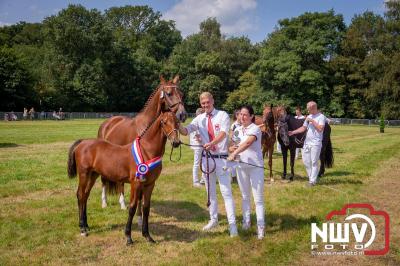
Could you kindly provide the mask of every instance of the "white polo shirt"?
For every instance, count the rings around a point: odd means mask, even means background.
[[[307,120],[305,120],[303,126],[306,126],[308,130],[307,129],[307,133],[304,144],[307,145],[322,145],[323,133],[323,131],[319,132],[314,126],[312,123],[307,122]],[[326,118],[323,114],[319,113],[318,113],[314,115],[308,115],[307,118],[311,118],[316,121],[319,124],[317,125],[321,125],[325,126]]]
[[[230,119],[228,114],[224,111],[218,110],[214,108],[212,112],[211,111],[212,116],[211,120],[213,125],[215,138],[224,131],[226,134],[225,138],[215,146],[217,150],[213,151],[209,151],[213,154],[228,154],[228,140],[230,125]],[[190,124],[186,126],[189,134],[197,130],[199,132],[201,139],[201,144],[203,145],[210,142],[208,132],[208,117],[206,113],[203,113],[194,118]]]
[[[245,150],[240,153],[239,153],[241,161],[253,164],[259,166],[263,166],[262,147],[261,143],[262,135],[261,129],[256,125],[253,123],[246,127],[240,125],[238,129],[239,133],[240,143],[239,145],[246,141],[249,136],[254,136],[256,137],[256,141],[255,141]],[[241,165],[242,168],[246,165]]]

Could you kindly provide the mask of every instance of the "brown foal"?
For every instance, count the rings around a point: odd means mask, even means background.
[[[160,174],[162,169],[162,164],[157,165],[154,169],[149,170],[145,175],[145,179],[141,179],[136,176],[137,170],[137,164],[133,156],[132,151],[133,147],[132,143],[122,146],[116,145],[101,139],[89,139],[85,140],[79,140],[74,143],[69,150],[68,167],[68,174],[70,178],[79,175],[79,182],[77,194],[79,213],[79,224],[81,235],[87,236],[89,227],[87,223],[87,202],[91,189],[99,175],[106,177],[108,181],[123,183],[131,183],[131,189],[128,219],[125,230],[128,245],[133,243],[131,235],[132,220],[138,205],[138,200],[143,199],[143,214],[142,235],[150,242],[155,242],[149,234],[148,221],[151,195],[156,181]],[[165,112],[152,119],[144,130],[136,143],[141,147],[141,152],[144,162],[163,155],[165,151],[165,145],[168,138],[171,142],[172,147],[180,146],[180,142],[178,130],[179,126],[179,122],[174,113],[170,112]]]

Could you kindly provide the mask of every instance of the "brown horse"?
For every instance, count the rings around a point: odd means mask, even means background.
[[[98,131],[98,138],[107,140],[115,144],[122,145],[130,143],[142,132],[152,119],[158,115],[163,111],[172,111],[180,121],[184,122],[187,116],[187,114],[183,102],[183,95],[179,88],[179,76],[175,76],[173,80],[167,81],[161,76],[160,79],[160,84],[150,96],[142,110],[135,118],[130,118],[122,116],[115,116],[102,123]],[[113,193],[119,192],[120,196],[119,201],[122,209],[126,209],[124,198],[124,183],[109,182],[107,178],[102,178],[103,187],[102,196],[102,205],[104,209],[107,205],[106,194],[106,187],[108,192]],[[141,214],[141,210],[139,209],[138,215]]]
[[[267,153],[268,156],[268,164],[270,172],[270,181],[273,182],[274,180],[272,172],[272,157],[274,146],[276,139],[275,121],[273,111],[274,108],[272,106],[265,106],[262,117],[256,116],[255,124],[260,125],[262,133],[262,149],[263,157],[264,159]]]
[[[131,143],[127,145],[121,146],[113,144],[105,140],[99,139],[78,140],[71,147],[69,151],[68,166],[68,174],[70,178],[74,177],[78,172],[79,178],[79,183],[77,194],[79,213],[79,224],[81,235],[87,236],[89,227],[87,221],[87,199],[98,175],[106,176],[110,181],[117,182],[129,182],[131,185],[131,190],[128,219],[125,230],[128,245],[132,244],[131,232],[132,220],[138,204],[139,199],[143,198],[143,216],[142,235],[150,242],[155,242],[149,234],[148,223],[151,196],[155,183],[161,172],[162,168],[160,157],[164,154],[166,141],[169,139],[173,147],[179,146],[180,142],[178,130],[179,126],[179,122],[173,112],[164,112],[154,118],[149,123],[139,138],[135,139],[135,146]],[[149,162],[154,162],[155,158],[158,163],[153,165]],[[133,155],[139,148],[142,152],[137,152]],[[140,163],[145,161],[147,164]],[[138,163],[139,156],[141,158]],[[144,171],[141,167],[145,167]]]

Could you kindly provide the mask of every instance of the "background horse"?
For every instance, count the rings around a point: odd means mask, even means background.
[[[270,106],[266,106],[263,111],[263,117],[256,116],[255,124],[261,125],[262,137],[262,149],[263,157],[264,159],[267,153],[268,156],[268,164],[270,172],[270,181],[273,182],[274,180],[272,172],[272,158],[274,147],[276,140],[275,121],[273,113],[273,109],[272,105]]]
[[[179,146],[180,142],[178,130],[179,124],[174,114],[170,112],[165,112],[154,118],[146,128],[141,137],[135,143],[135,149],[132,144],[121,146],[113,144],[105,140],[99,139],[78,140],[71,147],[69,151],[68,166],[68,174],[70,178],[74,177],[78,172],[79,178],[79,183],[77,194],[79,213],[79,224],[81,235],[87,236],[89,227],[87,221],[87,200],[91,190],[99,174],[111,181],[116,182],[129,182],[131,185],[131,190],[128,220],[126,225],[125,234],[127,238],[127,244],[132,244],[131,232],[132,220],[138,204],[139,199],[143,198],[143,216],[142,235],[150,242],[154,242],[148,231],[148,221],[151,195],[156,181],[160,174],[162,169],[162,165],[158,164],[145,175],[145,180],[140,180],[136,177],[137,167],[136,159],[134,159],[132,149],[136,150],[141,149],[140,158],[149,163],[154,158],[164,155],[166,140],[169,138],[173,147]]]
[[[290,152],[290,160],[291,174],[289,178],[290,181],[293,181],[294,176],[294,172],[295,152],[296,148],[303,148],[306,132],[298,134],[292,136],[288,136],[288,131],[292,131],[301,127],[306,119],[297,119],[291,115],[284,114],[279,118],[278,123],[278,142],[280,143],[282,152],[283,160],[283,170],[282,179],[286,179],[287,171],[287,161],[288,149]],[[330,124],[326,123],[324,128],[323,135],[322,146],[320,156],[320,160],[321,162],[320,167],[319,176],[323,175],[325,171],[325,167],[330,168],[333,166],[333,161],[334,161],[332,145],[330,137],[331,131]]]
[[[179,88],[179,76],[175,76],[173,80],[167,81],[161,76],[160,79],[160,85],[153,92],[148,99],[145,105],[141,111],[136,117],[132,118],[121,116],[115,116],[104,121],[101,125],[98,131],[98,138],[107,140],[115,144],[122,145],[130,143],[138,136],[140,132],[144,130],[144,126],[150,124],[148,123],[163,111],[172,111],[180,121],[184,122],[187,116],[187,114],[183,102],[183,94]],[[124,198],[124,184],[112,182],[107,179],[102,177],[103,188],[102,191],[102,206],[104,209],[107,205],[107,201],[106,192],[113,194],[119,192],[120,195],[119,200],[121,209],[126,209]],[[140,208],[138,214],[142,214]]]

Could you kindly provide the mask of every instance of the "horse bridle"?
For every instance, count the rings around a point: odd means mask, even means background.
[[[169,102],[171,101],[170,99],[170,95],[164,91],[164,88],[173,88],[177,94],[178,96],[177,90],[178,86],[174,85],[163,85],[161,90],[162,96],[161,94],[161,98],[165,97],[165,102],[167,105],[169,110],[171,111],[173,110],[171,109],[180,104],[183,105],[182,99],[174,103],[170,104]]]
[[[164,128],[165,123],[162,119],[161,122],[161,128],[163,132],[163,133],[171,143],[172,145],[173,140],[170,139],[170,135],[174,132],[177,132],[178,138],[179,139],[180,139],[179,134],[179,130],[176,128],[172,129],[169,133],[166,132]]]

